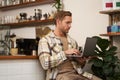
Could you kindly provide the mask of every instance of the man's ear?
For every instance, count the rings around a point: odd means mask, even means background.
[[[58,18],[56,21],[56,24],[59,24],[60,22],[60,20]]]
[[[59,19],[57,19],[56,22],[56,24],[59,24]]]

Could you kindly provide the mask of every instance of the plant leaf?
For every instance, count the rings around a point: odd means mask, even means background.
[[[106,76],[112,74],[113,72],[113,68],[109,66],[110,67],[103,67],[103,71]]]
[[[102,39],[101,37],[95,36],[92,38],[97,38],[97,44],[99,48],[103,51],[106,50],[109,46],[110,45],[110,41],[107,39]]]
[[[94,61],[93,65],[97,67],[102,67],[103,65],[103,64],[102,60],[98,59],[94,60]]]
[[[103,80],[104,77],[103,72],[101,67],[96,67],[93,65],[92,64],[91,68],[95,75],[102,78]]]
[[[112,55],[108,55],[108,56],[103,57],[103,59],[105,62],[109,62],[112,61],[113,56]]]
[[[111,42],[107,39],[104,39],[100,37],[96,36],[93,37],[96,38],[97,38],[98,42],[97,40],[97,45],[95,51],[95,52],[97,55],[98,56],[96,60],[95,58],[94,61],[92,58],[91,62],[93,62],[92,66],[91,68],[95,75],[97,75],[103,79],[104,80],[120,80],[120,61],[118,57],[119,56],[114,55],[118,52],[116,52],[117,48],[116,46],[111,46]],[[99,58],[100,56],[100,60]]]

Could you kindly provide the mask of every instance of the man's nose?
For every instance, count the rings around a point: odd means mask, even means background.
[[[71,24],[70,24],[67,26],[71,28]]]

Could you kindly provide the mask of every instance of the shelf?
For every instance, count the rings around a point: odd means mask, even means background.
[[[0,56],[0,60],[9,60],[22,59],[38,59],[38,56]]]
[[[45,4],[49,4],[54,2],[54,0],[37,0],[39,1],[29,2],[28,2],[20,4],[13,5],[5,6],[0,7],[0,10],[4,11],[8,10],[21,8],[26,7],[32,6]]]
[[[120,36],[120,33],[107,33],[105,34],[100,34],[100,36]]]
[[[100,11],[101,14],[120,14],[120,9],[116,9],[114,10],[110,10]]]
[[[52,19],[48,19],[46,20],[39,20],[27,21],[16,23],[10,23],[4,24],[0,24],[0,26],[10,26],[11,28],[14,27],[19,27],[32,26],[36,26],[44,24],[44,25],[47,24],[53,24],[54,22],[54,20]]]

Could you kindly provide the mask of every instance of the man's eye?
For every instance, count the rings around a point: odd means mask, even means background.
[[[72,22],[67,22],[67,24],[70,24]]]

